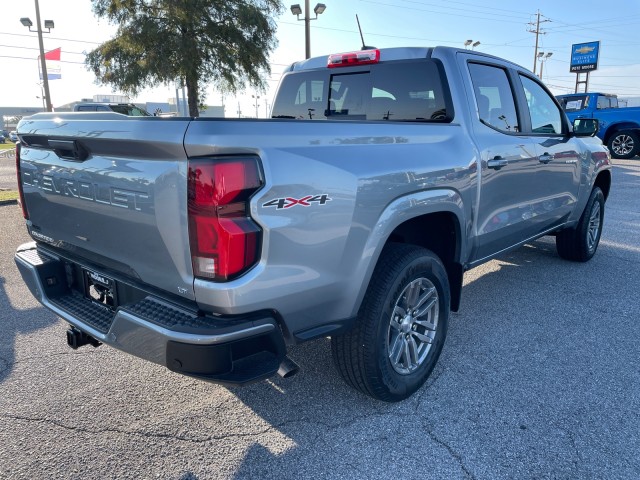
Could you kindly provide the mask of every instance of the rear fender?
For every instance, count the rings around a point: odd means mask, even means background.
[[[404,223],[421,216],[444,212],[453,214],[457,220],[459,232],[458,238],[460,243],[457,247],[451,268],[456,270],[449,276],[453,294],[460,291],[457,283],[461,284],[463,259],[468,248],[466,238],[470,231],[470,224],[467,225],[463,202],[459,193],[450,189],[438,189],[420,192],[398,198],[388,205],[382,213],[366,243],[359,266],[359,275],[362,279],[353,314],[356,315],[364,297],[382,250],[396,229]],[[423,234],[429,235],[430,231]]]

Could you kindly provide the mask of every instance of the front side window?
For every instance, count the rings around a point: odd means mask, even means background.
[[[560,111],[552,98],[540,84],[528,77],[520,75],[526,98],[531,121],[531,127],[532,133],[553,134],[562,134],[562,119]]]
[[[478,109],[479,120],[483,123],[501,131],[512,133],[519,132],[519,128],[515,103],[511,87],[505,70],[499,67],[480,64],[470,63],[469,67]]]

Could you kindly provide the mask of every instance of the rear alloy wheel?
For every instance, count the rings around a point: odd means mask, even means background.
[[[565,259],[575,261],[585,262],[591,259],[595,253],[599,244],[600,239],[603,226],[604,214],[604,206],[605,202],[604,195],[599,187],[594,187],[584,211],[576,228],[563,230],[557,233],[556,238],[556,248],[559,255]]]
[[[432,252],[418,246],[392,243],[385,247],[377,264],[354,326],[350,331],[342,335],[332,337],[332,350],[334,365],[348,384],[366,394],[383,401],[394,402],[407,398],[423,385],[433,369],[440,355],[446,335],[450,305],[450,291],[446,271],[440,259]]]
[[[614,133],[608,142],[608,147],[613,158],[622,159],[629,159],[635,156],[638,152],[640,148],[640,143],[636,132],[629,130],[625,130]]]

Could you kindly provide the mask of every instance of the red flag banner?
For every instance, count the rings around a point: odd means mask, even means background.
[[[61,68],[60,64],[61,56],[61,48],[58,48],[51,51],[45,53],[45,58],[47,69],[47,75],[49,80],[61,79]],[[42,72],[40,72],[40,77],[42,81]]]

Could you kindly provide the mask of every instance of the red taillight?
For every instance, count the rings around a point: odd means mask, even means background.
[[[333,54],[328,57],[328,68],[343,67],[378,63],[380,58],[380,51],[376,49],[374,50],[366,50],[354,52],[335,54]]]
[[[21,178],[20,156],[21,144],[19,141],[16,145],[15,153],[16,171],[18,188],[19,196],[19,203],[21,207],[24,219],[28,220],[28,214],[25,202]]]
[[[223,158],[189,160],[188,196],[190,249],[195,277],[224,281],[235,278],[245,272],[257,262],[260,243],[261,229],[250,217],[249,208],[249,197],[263,185],[257,160],[253,158]]]

